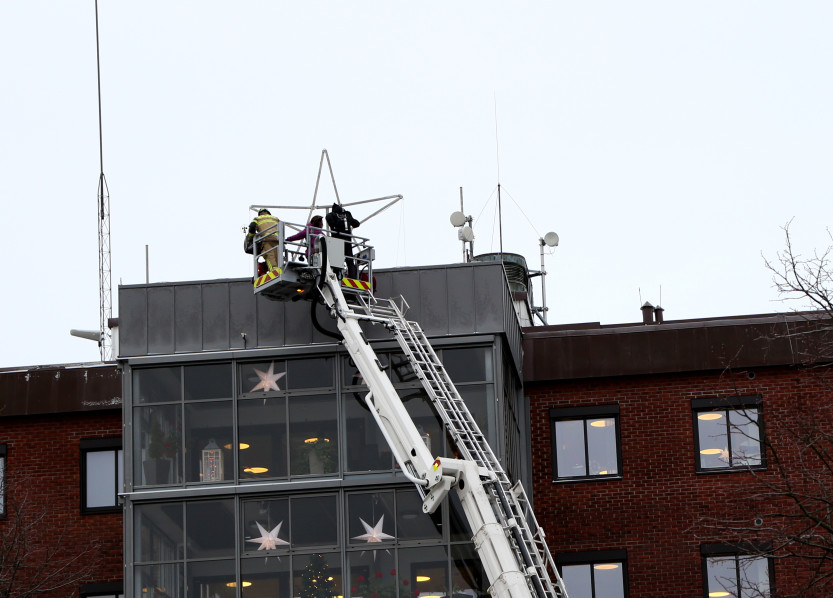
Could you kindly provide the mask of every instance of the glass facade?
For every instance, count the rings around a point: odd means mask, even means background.
[[[196,363],[133,365],[128,369],[132,399],[125,403],[131,418],[132,439],[128,453],[132,468],[128,530],[130,591],[134,597],[174,596],[323,598],[328,597],[389,598],[416,596],[485,595],[488,583],[470,540],[472,536],[455,496],[430,516],[422,513],[422,500],[411,483],[398,473],[394,458],[364,401],[367,389],[350,358],[342,353],[310,356],[295,355]],[[498,421],[503,427],[506,416],[497,413],[496,381],[496,347],[491,345],[437,350],[476,421],[498,453]],[[431,454],[453,456],[456,449],[403,354],[380,351],[379,357]]]

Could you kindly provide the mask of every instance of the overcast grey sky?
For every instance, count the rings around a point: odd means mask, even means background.
[[[833,84],[831,78],[833,3],[823,1],[448,2],[444,3],[100,0],[104,168],[111,194],[113,286],[145,282],[145,245],[149,245],[151,282],[248,277],[251,264],[241,250],[241,228],[250,221],[249,204],[307,204],[312,198],[321,149],[328,148],[342,202],[402,193],[406,200],[358,230],[377,246],[377,268],[460,261],[461,246],[448,220],[463,186],[466,212],[475,217],[476,252],[497,251],[495,188],[500,179],[503,193],[504,250],[522,253],[538,268],[538,237],[553,229],[562,243],[547,259],[549,323],[638,321],[640,300],[664,304],[667,320],[781,311],[760,253],[771,255],[782,246],[782,227],[790,218],[802,251],[826,244],[833,189]],[[69,336],[69,329],[98,327],[98,265],[96,191],[99,172],[94,1],[1,0],[0,5],[0,195],[2,199],[3,315],[0,367],[98,360],[96,344]],[[279,216],[300,221],[301,213]]]

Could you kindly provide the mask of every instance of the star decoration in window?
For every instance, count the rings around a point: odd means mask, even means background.
[[[379,543],[385,540],[395,539],[395,537],[385,533],[381,530],[383,529],[384,515],[382,515],[375,526],[371,526],[361,518],[359,519],[365,530],[364,534],[351,538],[358,540],[365,540],[369,543]]]
[[[268,532],[266,530],[259,522],[255,522],[261,534],[262,537],[246,540],[248,542],[259,542],[260,544],[257,550],[272,550],[276,549],[278,545],[289,545],[289,543],[283,540],[278,537],[282,523],[281,521],[275,528]]]
[[[285,372],[274,373],[274,362],[271,362],[267,371],[265,372],[254,368],[254,371],[261,380],[249,391],[254,392],[261,390],[267,392],[271,390],[275,391],[279,391],[280,389],[277,383],[278,380],[285,376]]]

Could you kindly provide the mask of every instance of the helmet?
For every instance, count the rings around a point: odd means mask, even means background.
[[[264,208],[262,208],[258,211],[258,215],[265,215],[263,214],[271,215],[271,213],[268,209]]]

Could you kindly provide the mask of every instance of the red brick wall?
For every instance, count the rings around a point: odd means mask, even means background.
[[[7,534],[13,518],[12,509],[22,490],[19,483],[24,480],[29,501],[26,513],[47,515],[36,531],[28,535],[46,549],[58,544],[62,547],[61,555],[66,556],[79,547],[94,546],[93,553],[84,557],[74,568],[89,571],[88,583],[120,582],[122,578],[122,513],[81,514],[80,440],[92,438],[121,438],[121,410],[112,411],[42,416],[12,417],[0,420],[0,444],[7,444],[6,480],[8,485],[7,519],[0,519],[0,534]],[[44,596],[77,596],[80,584]]]
[[[757,481],[750,472],[696,474],[691,399],[762,394],[765,428],[769,429],[789,417],[798,397],[822,397],[830,404],[830,390],[810,374],[803,374],[792,368],[757,369],[752,380],[745,371],[735,374],[722,373],[682,374],[570,381],[525,387],[530,402],[535,514],[547,533],[549,547],[554,553],[622,549],[627,549],[630,597],[661,595],[703,597],[700,543],[734,541],[728,532],[705,530],[699,517],[737,513],[750,522],[755,518],[755,506],[741,499]],[[553,484],[549,408],[619,404],[623,479]],[[775,584],[783,590],[791,585],[796,565],[779,561],[776,565]],[[775,475],[769,470],[761,475]]]

